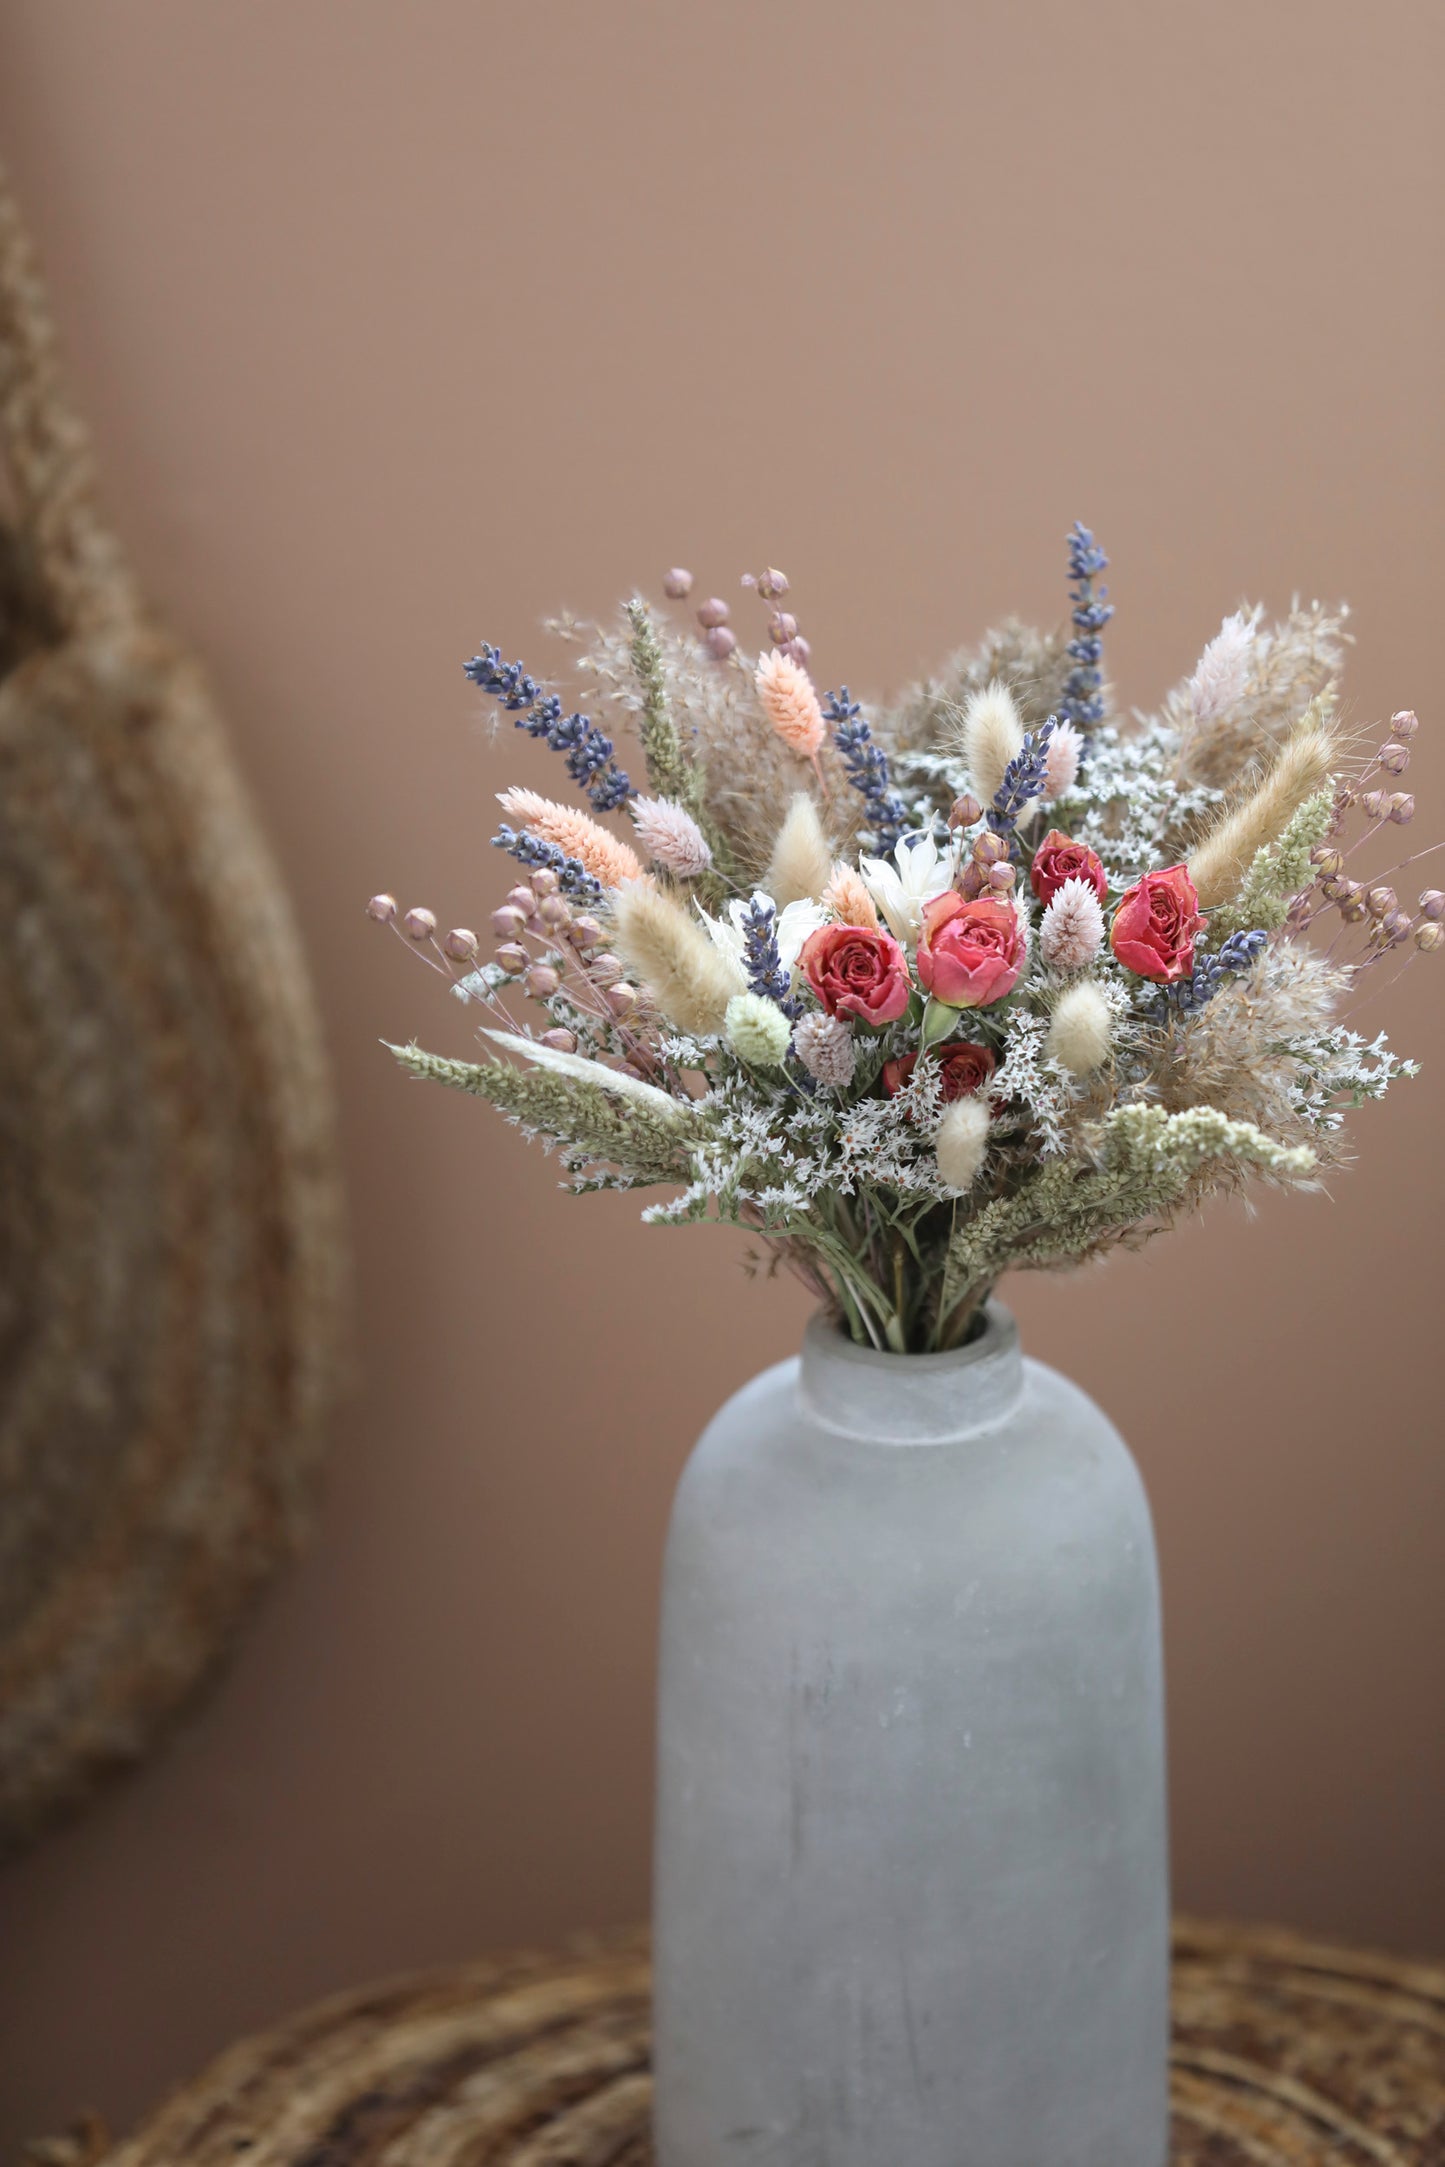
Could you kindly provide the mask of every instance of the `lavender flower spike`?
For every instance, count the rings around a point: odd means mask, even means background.
[[[1018,820],[1028,804],[1046,788],[1048,750],[1059,718],[1050,716],[1035,733],[1026,733],[1020,751],[1008,764],[1001,783],[986,814],[988,826],[994,833],[1011,840]]]
[[[1072,723],[1085,735],[1103,719],[1104,707],[1100,696],[1102,645],[1100,634],[1115,612],[1106,600],[1107,588],[1094,586],[1097,576],[1109,562],[1090,530],[1077,522],[1067,541],[1074,636],[1066,649],[1074,665],[1065,685],[1058,719]]]
[[[555,844],[503,824],[492,840],[494,846],[504,849],[521,863],[533,869],[546,868],[556,873],[561,892],[575,901],[591,906],[601,904],[604,892],[601,883],[577,860],[567,855]]]
[[[565,752],[569,777],[585,790],[595,810],[604,814],[623,806],[632,792],[628,774],[615,765],[613,741],[580,712],[564,718],[561,700],[554,694],[543,694],[520,662],[504,663],[499,649],[484,642],[480,652],[464,665],[464,675],[516,716],[516,725],[532,737],[544,739],[551,750]]]
[[[740,919],[744,938],[743,963],[750,991],[773,1001],[790,1019],[797,1019],[802,1005],[791,996],[790,975],[781,958],[776,933],[776,910],[767,898],[755,895]]]
[[[1161,1019],[1171,1011],[1183,1015],[1196,1012],[1208,1004],[1223,987],[1230,977],[1243,975],[1251,969],[1268,943],[1268,934],[1261,929],[1235,932],[1225,940],[1217,955],[1201,957],[1195,970],[1189,978],[1162,989],[1153,1004],[1155,1012]]]
[[[834,741],[844,762],[851,783],[863,798],[877,856],[890,856],[909,823],[907,810],[900,796],[891,788],[888,758],[874,740],[859,703],[850,700],[848,687],[844,685],[840,694],[828,693],[824,716],[833,727]]]

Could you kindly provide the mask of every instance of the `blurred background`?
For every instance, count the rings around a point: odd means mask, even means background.
[[[369,1974],[638,1918],[647,1910],[654,1602],[668,1496],[693,1437],[725,1394],[798,1343],[806,1301],[790,1283],[748,1283],[733,1234],[642,1229],[627,1198],[566,1199],[545,1164],[481,1106],[402,1083],[381,1037],[467,1052],[465,1017],[361,910],[373,889],[480,926],[507,884],[491,793],[549,768],[519,737],[494,746],[459,666],[483,638],[553,668],[538,619],[559,605],[595,614],[682,562],[755,639],[740,573],[784,567],[821,684],[887,692],[1005,613],[1062,617],[1064,532],[1082,517],[1112,555],[1109,670],[1125,704],[1153,705],[1241,599],[1349,598],[1355,615],[1346,711],[1362,729],[1416,706],[1417,843],[1445,832],[1445,717],[1440,680],[1445,21],[1428,2],[993,7],[513,5],[490,0],[273,0],[199,9],[188,0],[9,0],[0,16],[0,143],[45,255],[75,390],[94,427],[110,505],[154,598],[205,659],[300,913],[338,1074],[360,1288],[352,1389],[336,1429],[318,1540],[272,1592],[219,1689],[159,1757],[0,1874],[0,2146],[94,2104],[121,2126],[238,2032]],[[1355,1120],[1363,1163],[1328,1195],[1228,1209],[1139,1257],[1006,1287],[1030,1347],[1094,1393],[1132,1442],[1151,1489],[1165,1576],[1177,1902],[1425,1954],[1445,1954],[1445,1603],[1439,1249],[1445,964],[1424,959],[1360,1018],[1427,1062],[1424,1077]]]

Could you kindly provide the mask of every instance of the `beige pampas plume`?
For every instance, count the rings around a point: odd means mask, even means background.
[[[812,798],[804,791],[794,795],[774,844],[764,886],[780,908],[795,901],[820,898],[832,875],[832,852],[824,834]]]
[[[1045,1043],[1045,1054],[1077,1077],[1087,1076],[1099,1068],[1108,1056],[1112,1037],[1109,1005],[1099,987],[1087,979],[1067,989],[1055,1005]]]
[[[653,861],[680,878],[696,878],[712,865],[712,851],[699,826],[686,809],[672,800],[635,795],[628,802],[628,810],[635,824],[639,840]]]
[[[862,876],[855,867],[841,861],[834,866],[821,898],[823,905],[839,923],[876,931],[880,929],[877,908]]]
[[[1329,720],[1332,703],[1327,694],[1313,701],[1261,780],[1244,799],[1215,823],[1189,857],[1189,871],[1203,908],[1213,908],[1233,898],[1259,850],[1277,841],[1297,809],[1329,783],[1338,742]]]
[[[979,1095],[970,1095],[956,1100],[945,1107],[936,1135],[935,1152],[940,1178],[947,1187],[961,1193],[971,1188],[981,1168],[987,1149],[990,1115],[986,1099]]]
[[[754,677],[760,700],[777,735],[801,758],[816,759],[827,732],[816,690],[806,670],[776,647],[759,659]]]
[[[969,694],[958,731],[958,740],[973,788],[985,805],[991,801],[1002,783],[1008,765],[1022,749],[1024,729],[1012,692],[997,678],[981,691]]]
[[[612,946],[625,965],[649,991],[663,1015],[675,1028],[692,1035],[717,1035],[722,1032],[728,1003],[743,987],[742,975],[691,916],[650,883],[634,883],[619,889],[611,903]]]
[[[1224,619],[1218,634],[1207,644],[1185,689],[1193,726],[1197,729],[1206,728],[1235,709],[1248,693],[1260,612],[1237,611]]]
[[[583,813],[523,788],[514,787],[498,794],[499,802],[508,818],[576,860],[608,889],[645,878],[644,866],[630,847]]]

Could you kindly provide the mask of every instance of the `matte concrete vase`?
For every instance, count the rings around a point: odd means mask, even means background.
[[[944,1356],[893,1356],[855,1347],[820,1320],[809,1327],[802,1356],[762,1374],[725,1405],[698,1445],[681,1482],[668,1543],[663,1600],[655,1921],[656,2144],[659,2167],[1161,2167],[1167,2156],[1168,1906],[1161,1650],[1156,1565],[1147,1501],[1127,1448],[1091,1400],[1055,1372],[1021,1357],[1012,1318],[992,1304],[980,1339]]]

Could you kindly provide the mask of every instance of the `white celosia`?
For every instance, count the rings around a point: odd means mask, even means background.
[[[896,847],[891,861],[860,856],[859,868],[864,881],[894,937],[906,946],[916,946],[921,930],[924,904],[951,886],[955,867],[951,848],[940,849],[931,836],[925,834],[903,839]]]
[[[810,899],[800,899],[777,911],[774,899],[762,890],[756,890],[751,903],[768,905],[776,911],[774,930],[781,961],[788,970],[795,967],[805,941],[828,920],[822,905]],[[744,922],[750,905],[739,898],[727,903],[725,917],[715,918],[698,906],[699,915],[716,946],[735,965],[742,977],[745,946]]]
[[[666,870],[682,878],[695,877],[708,869],[712,862],[712,851],[696,821],[683,807],[668,799],[634,796],[628,802],[628,809],[635,824],[639,841],[651,859]]]
[[[792,1032],[790,1020],[773,1001],[752,992],[743,992],[733,997],[728,1004],[725,1017],[725,1034],[729,1045],[738,1058],[752,1067],[779,1067],[786,1058]]]
[[[1205,647],[1186,690],[1194,725],[1201,726],[1211,723],[1238,705],[1248,691],[1258,625],[1257,613],[1236,612],[1223,620],[1220,630]]]
[[[1046,1056],[1077,1077],[1087,1076],[1100,1067],[1108,1056],[1111,1043],[1111,1014],[1109,1004],[1100,988],[1088,979],[1068,988],[1060,997],[1053,1010],[1045,1043]]]
[[[794,1028],[793,1046],[801,1065],[818,1082],[828,1086],[845,1087],[852,1081],[856,1064],[856,1048],[852,1032],[844,1020],[813,1011],[802,1017]]]
[[[1093,960],[1102,946],[1104,931],[1103,911],[1092,883],[1076,875],[1064,881],[1046,906],[1040,931],[1040,945],[1044,961],[1050,968],[1061,971],[1079,970]]]
[[[1052,801],[1070,792],[1078,781],[1082,749],[1082,738],[1076,726],[1070,721],[1057,722],[1046,751],[1043,799]]]
[[[973,789],[986,806],[1001,786],[1008,765],[1023,748],[1024,726],[1013,697],[1006,685],[996,679],[981,691],[970,694],[965,707],[961,733],[962,750]]]
[[[990,1120],[989,1106],[983,1096],[971,1095],[951,1102],[944,1110],[935,1139],[935,1154],[940,1178],[947,1188],[961,1193],[967,1191],[976,1179],[986,1154]]]

